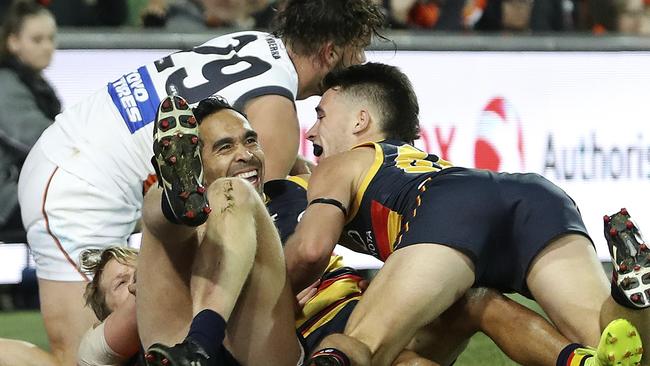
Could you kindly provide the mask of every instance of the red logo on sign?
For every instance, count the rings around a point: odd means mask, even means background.
[[[502,97],[495,97],[489,101],[482,111],[478,123],[478,129],[475,144],[474,162],[476,168],[487,169],[495,171],[523,171],[525,163],[523,132],[520,120],[511,104]]]

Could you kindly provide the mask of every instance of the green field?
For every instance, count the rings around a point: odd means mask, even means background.
[[[42,319],[38,312],[30,311],[26,312],[0,312],[0,338],[9,338],[25,340],[47,349],[47,340],[43,326]],[[492,366],[517,365],[507,358],[494,344],[489,338],[482,334],[478,334],[472,338],[468,347],[455,364],[457,366],[484,365],[488,364]],[[513,297],[518,301],[539,312],[539,308],[536,303],[520,297]]]

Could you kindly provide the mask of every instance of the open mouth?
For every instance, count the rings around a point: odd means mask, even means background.
[[[252,170],[236,174],[235,177],[241,178],[246,180],[250,182],[255,186],[259,185],[260,179],[258,170],[254,169],[256,170]]]
[[[323,151],[323,150],[322,146],[318,145],[314,143],[313,146],[313,152],[314,156],[318,157],[322,155]]]

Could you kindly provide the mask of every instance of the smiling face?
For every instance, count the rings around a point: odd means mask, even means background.
[[[264,176],[264,154],[258,142],[257,134],[252,128],[249,123],[241,114],[229,109],[224,109],[204,117],[200,125],[200,137],[202,145],[202,155],[205,178],[208,185],[218,178],[225,177],[239,177],[247,180],[252,183],[258,192],[262,193],[263,189],[262,177]]]
[[[314,147],[314,155],[322,157],[330,156],[348,150],[354,146],[356,142],[354,129],[360,112],[359,108],[355,107],[353,103],[348,102],[345,95],[337,88],[330,88],[324,94],[316,108],[317,120],[307,133],[307,139],[313,143]]]
[[[23,63],[34,70],[39,72],[46,68],[50,63],[55,47],[56,24],[52,16],[46,12],[42,12],[37,14],[25,17],[22,25],[17,33],[8,35],[7,44],[9,52],[19,59]]]
[[[115,310],[121,304],[127,299],[130,293],[128,287],[135,282],[135,264],[131,265],[124,264],[113,258],[107,262],[103,270],[99,284],[99,287],[102,293],[104,293],[106,305],[111,312]]]

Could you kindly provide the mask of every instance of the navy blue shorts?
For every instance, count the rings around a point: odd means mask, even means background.
[[[517,292],[530,297],[526,282],[526,276],[531,263],[538,253],[554,239],[564,234],[573,233],[581,234],[590,239],[576,204],[564,191],[541,176],[533,173],[521,174],[497,173],[489,171],[454,167],[443,170],[427,183],[426,191],[421,194],[422,201],[415,216],[404,218],[409,224],[409,230],[404,233],[399,248],[420,243],[434,243],[446,245],[464,253],[473,261],[476,271],[475,286],[491,287],[504,292]]]

